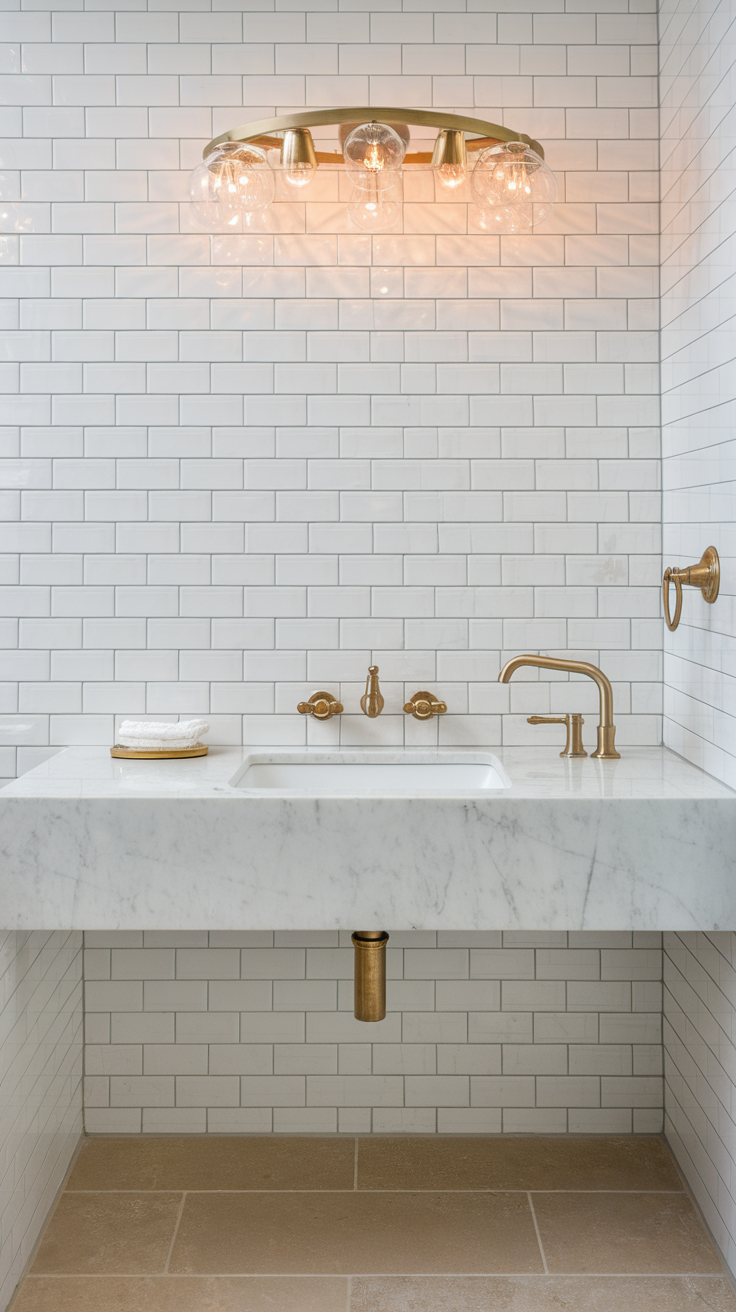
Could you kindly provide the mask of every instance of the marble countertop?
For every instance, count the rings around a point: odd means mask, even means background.
[[[400,762],[410,755],[430,762],[434,754],[427,750],[379,748],[341,748],[227,747],[211,747],[206,757],[153,761],[112,759],[106,747],[69,747],[0,790],[0,805],[6,797],[45,798],[162,798],[203,799],[228,798],[252,804],[264,799],[252,797],[231,782],[249,758],[267,761],[288,753],[316,761],[337,756],[346,761],[370,755],[385,762]],[[494,747],[487,750],[500,761],[511,779],[511,785],[489,798],[486,793],[470,793],[473,800],[557,799],[730,799],[736,803],[736,792],[666,748],[640,747],[624,749],[620,761],[562,760],[557,749],[545,747]],[[442,749],[441,756],[472,760],[481,750],[470,748]]]
[[[512,780],[509,788],[467,795],[353,796],[250,795],[232,784],[249,755],[262,759],[296,749],[213,747],[208,757],[162,762],[112,760],[106,748],[68,748],[0,791],[0,928],[236,929],[735,929],[736,924],[736,793],[664,748],[624,748],[620,761],[563,761],[554,748],[491,748]],[[400,750],[375,749],[385,759],[402,760]],[[472,759],[475,748],[454,752],[459,759]]]

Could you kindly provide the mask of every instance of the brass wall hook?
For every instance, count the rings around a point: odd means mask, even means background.
[[[667,567],[664,571],[662,589],[665,621],[670,632],[676,630],[680,622],[682,607],[683,585],[699,588],[705,601],[713,605],[718,596],[720,583],[720,563],[718,553],[715,547],[711,546],[706,549],[698,563],[684,568]],[[674,583],[676,596],[674,617],[670,615],[669,602],[669,584]]]
[[[370,718],[376,718],[384,708],[384,699],[380,691],[378,676],[379,666],[371,665],[369,670],[366,682],[366,691],[359,701],[364,714]]]
[[[403,706],[404,713],[411,714],[417,719],[422,721],[430,719],[435,715],[446,714],[447,706],[444,701],[438,700],[426,691],[419,691]]]
[[[566,744],[564,750],[560,752],[560,756],[570,758],[587,757],[587,752],[584,747],[582,739],[582,726],[584,722],[582,714],[576,713],[569,713],[562,716],[545,716],[535,715],[528,717],[527,722],[533,725],[542,724],[565,724],[567,728]]]
[[[316,691],[307,702],[300,702],[297,707],[299,713],[313,716],[316,720],[328,720],[334,716],[343,712],[344,708],[343,704],[333,698],[330,693],[323,691]]]

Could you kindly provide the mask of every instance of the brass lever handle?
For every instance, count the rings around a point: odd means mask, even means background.
[[[328,720],[335,715],[343,712],[344,708],[343,704],[333,698],[329,692],[319,691],[312,694],[307,702],[300,702],[297,707],[299,713],[313,716],[316,720]]]
[[[430,720],[435,715],[445,714],[447,710],[446,702],[435,699],[428,691],[419,691],[413,695],[412,699],[403,706],[404,712],[412,715],[419,720]]]
[[[565,749],[560,753],[560,757],[587,757],[587,752],[584,748],[582,740],[582,727],[584,720],[580,713],[569,713],[562,716],[541,716],[535,715],[528,718],[527,722],[534,725],[539,724],[565,724],[567,728],[567,736]]]
[[[698,563],[681,569],[669,567],[664,570],[662,589],[665,621],[670,632],[676,630],[680,622],[683,596],[682,585],[698,587],[705,601],[711,604],[718,598],[720,579],[720,563],[717,548],[710,546],[706,550]],[[674,583],[676,596],[674,617],[670,615],[669,600],[669,584]]]
[[[360,700],[361,708],[364,714],[370,718],[375,718],[380,715],[385,704],[383,696],[380,691],[378,675],[379,667],[373,664],[369,669],[366,684],[366,690]]]

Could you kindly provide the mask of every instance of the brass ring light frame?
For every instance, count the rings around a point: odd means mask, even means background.
[[[441,129],[452,129],[475,135],[465,142],[468,150],[480,150],[502,142],[517,141],[526,144],[543,159],[544,151],[540,143],[526,135],[490,122],[466,116],[436,111],[428,111],[391,107],[353,107],[299,112],[242,124],[221,134],[208,143],[203,152],[204,159],[217,147],[227,142],[252,143],[265,149],[280,147],[283,141],[275,134],[295,129],[335,125],[357,125],[368,122],[397,123]],[[343,158],[342,153],[317,151],[316,156],[317,163],[340,163]],[[432,152],[415,152],[406,156],[404,162],[410,164],[431,163]]]

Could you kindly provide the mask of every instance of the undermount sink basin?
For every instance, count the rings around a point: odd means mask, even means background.
[[[251,794],[264,795],[280,794],[318,796],[408,796],[427,795],[452,796],[487,793],[510,787],[510,781],[499,761],[487,752],[374,751],[251,753],[230,784]]]

